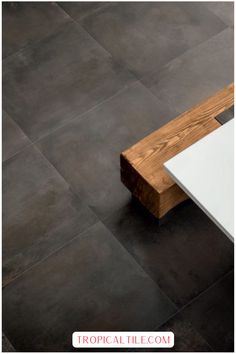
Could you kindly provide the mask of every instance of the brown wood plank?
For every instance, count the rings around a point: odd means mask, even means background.
[[[155,216],[159,218],[176,205],[187,198],[186,194],[180,189],[165,171],[163,166],[164,162],[194,143],[220,126],[215,117],[232,106],[234,103],[234,85],[231,84],[211,97],[181,115],[156,131],[146,137],[121,154],[121,179],[134,196],[138,198]]]

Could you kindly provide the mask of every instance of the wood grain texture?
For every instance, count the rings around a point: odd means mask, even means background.
[[[143,205],[158,218],[164,216],[168,211],[188,197],[176,184],[165,171],[163,165],[166,161],[202,138],[220,126],[220,123],[216,121],[215,117],[229,108],[234,104],[234,85],[231,84],[225,88],[206,100],[194,107],[190,110],[185,112],[164,126],[149,135],[125,151],[121,153],[120,159],[121,171],[121,180],[136,198],[138,198]]]

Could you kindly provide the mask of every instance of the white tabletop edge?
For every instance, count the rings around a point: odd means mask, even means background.
[[[176,171],[177,164],[176,166],[177,161],[182,161],[183,162],[187,155],[186,155],[185,151],[193,151],[196,153],[192,147],[198,145],[200,141],[202,145],[201,141],[208,141],[208,137],[218,131],[222,130],[223,132],[229,128],[234,122],[234,118],[232,120],[225,124],[220,127],[214,131],[190,146],[164,163],[164,167],[167,172],[170,176],[180,187],[198,206],[226,235],[230,240],[234,242],[234,231],[230,228],[229,230],[224,227],[229,225],[224,225],[215,217],[211,211],[206,208],[201,202],[192,192],[189,183],[186,187],[182,181],[184,174],[177,167]],[[184,159],[182,156],[185,156]],[[184,169],[184,165],[182,165]],[[181,155],[181,159],[180,158]]]
[[[231,235],[218,221],[202,204],[194,197],[190,191],[186,189],[183,185],[172,173],[164,163],[164,167],[173,180],[176,181],[176,182],[183,191],[187,194],[204,213],[220,228],[222,232],[224,232],[229,239],[233,242],[234,242],[234,236]]]

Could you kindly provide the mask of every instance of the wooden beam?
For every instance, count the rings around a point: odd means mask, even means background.
[[[186,194],[181,190],[165,171],[163,165],[166,161],[214,130],[220,126],[215,117],[229,108],[234,104],[234,85],[231,84],[225,88],[206,100],[194,107],[190,110],[185,112],[159,129],[149,135],[125,151],[121,153],[120,157],[121,173],[121,180],[136,198],[152,213],[159,218],[165,215],[168,211],[181,202],[188,198]]]

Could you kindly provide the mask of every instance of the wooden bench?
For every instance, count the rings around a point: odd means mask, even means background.
[[[121,175],[121,179],[124,184],[131,192],[155,217],[160,218],[166,214],[171,209],[188,197],[169,176],[164,169],[163,164],[172,157],[214,130],[220,126],[220,123],[214,118],[231,107],[234,103],[234,85],[231,84],[203,102],[184,113],[149,135],[128,149],[121,153],[120,157]]]

